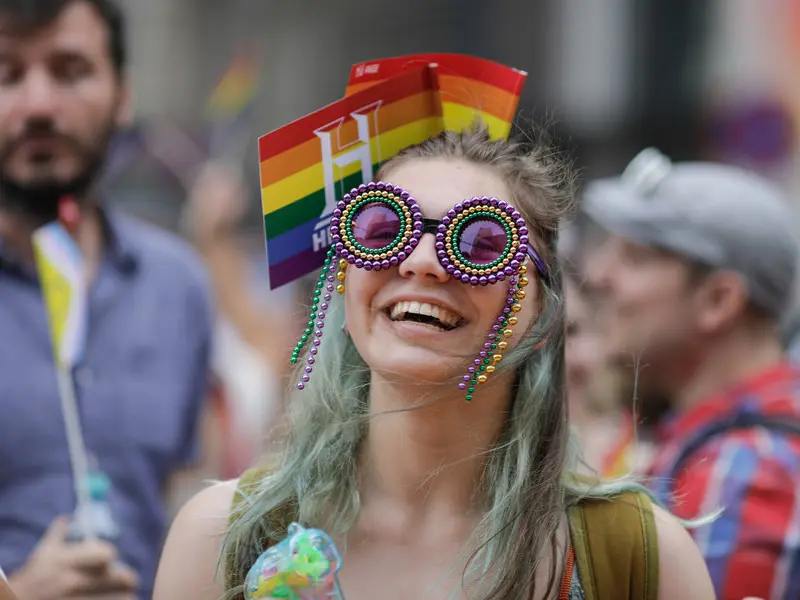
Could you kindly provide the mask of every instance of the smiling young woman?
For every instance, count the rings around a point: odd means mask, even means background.
[[[383,165],[377,182],[359,187],[343,198],[332,221],[334,249],[314,298],[314,334],[307,334],[293,355],[300,365],[296,395],[290,400],[291,432],[271,471],[211,487],[189,502],[172,527],[159,573],[154,600],[190,597],[196,600],[243,597],[245,576],[263,550],[283,538],[291,520],[326,530],[342,550],[341,586],[348,599],[451,598],[524,600],[558,598],[712,600],[707,572],[690,537],[674,519],[651,504],[641,487],[630,482],[600,483],[576,479],[565,406],[563,297],[553,248],[559,220],[572,206],[572,174],[548,145],[493,141],[480,126],[461,134],[447,132],[402,152]]]

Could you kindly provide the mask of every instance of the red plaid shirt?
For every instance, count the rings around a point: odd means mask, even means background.
[[[678,517],[693,518],[707,514],[719,507],[725,508],[719,519],[694,531],[693,535],[706,560],[719,600],[740,600],[744,597],[753,596],[770,600],[800,600],[800,435],[780,433],[761,427],[728,431],[710,439],[688,458],[670,485],[668,479],[678,457],[688,440],[713,423],[741,412],[787,417],[800,423],[800,367],[786,363],[773,368],[715,396],[666,423],[659,431],[659,448],[651,473],[660,496]]]

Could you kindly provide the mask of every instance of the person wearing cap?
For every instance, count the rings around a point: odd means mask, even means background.
[[[609,234],[586,265],[589,284],[602,296],[609,330],[608,348],[621,366],[637,365],[636,394],[645,413],[664,405],[657,427],[657,452],[649,473],[660,500],[680,518],[708,517],[721,508],[721,515],[692,532],[705,558],[720,600],[756,596],[775,600],[800,598],[800,368],[785,357],[779,324],[789,306],[797,270],[797,250],[792,214],[780,193],[762,178],[737,168],[709,163],[674,163],[653,148],[638,155],[622,176],[591,182],[585,189],[583,211]]]

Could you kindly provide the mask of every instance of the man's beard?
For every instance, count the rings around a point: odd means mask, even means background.
[[[34,225],[38,226],[57,219],[60,200],[66,196],[72,196],[82,203],[103,169],[111,137],[117,128],[111,123],[106,123],[91,143],[84,143],[72,137],[55,132],[49,121],[31,124],[19,137],[0,148],[0,165],[6,165],[17,148],[31,133],[51,135],[65,139],[79,157],[78,161],[82,166],[81,170],[72,178],[60,180],[55,176],[39,178],[32,181],[21,181],[10,176],[6,168],[0,166],[0,210],[19,214]]]

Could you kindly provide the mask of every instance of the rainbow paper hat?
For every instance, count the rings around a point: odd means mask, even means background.
[[[260,175],[270,286],[273,290],[322,267],[330,245],[330,217],[339,199],[352,188],[371,180],[381,164],[402,150],[447,130],[461,130],[481,118],[494,138],[507,138],[527,73],[486,60],[455,54],[421,54],[361,63],[353,66],[344,98],[259,138]]]

